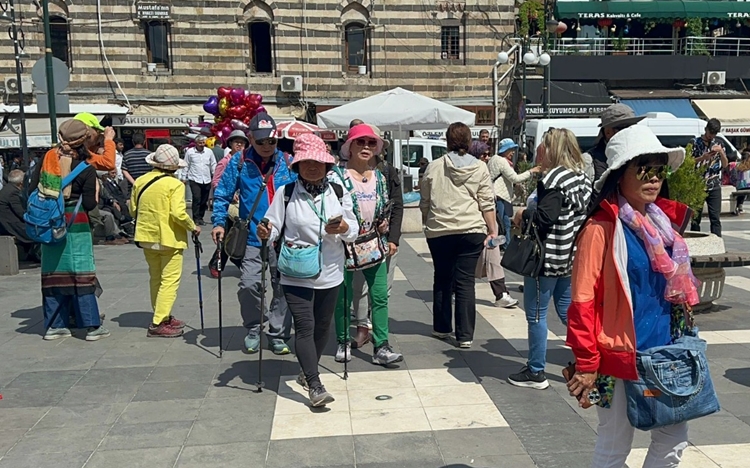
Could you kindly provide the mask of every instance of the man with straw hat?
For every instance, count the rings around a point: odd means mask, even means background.
[[[618,103],[608,107],[600,115],[600,131],[594,147],[590,149],[583,155],[585,160],[589,157],[593,160],[594,172],[594,181],[597,181],[607,169],[607,160],[605,152],[606,145],[613,136],[622,130],[636,124],[645,118],[645,116],[636,116],[634,110],[627,105]]]
[[[137,245],[142,248],[149,268],[151,305],[154,311],[154,316],[147,332],[147,337],[177,337],[182,335],[185,323],[171,315],[181,278],[183,261],[183,251],[188,247],[187,232],[191,230],[195,235],[200,235],[200,227],[195,224],[186,211],[185,194],[184,186],[175,176],[176,171],[187,166],[186,162],[180,159],[178,150],[171,145],[165,144],[158,147],[156,151],[148,155],[146,160],[154,169],[136,180],[132,190],[130,208],[132,217],[137,219],[136,229],[134,239]]]

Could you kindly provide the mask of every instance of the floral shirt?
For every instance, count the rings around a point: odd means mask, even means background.
[[[705,167],[706,171],[704,176],[706,184],[706,191],[721,188],[722,168],[721,158],[718,153],[712,158],[697,164],[696,167]],[[724,149],[723,145],[716,138],[707,144],[701,135],[693,141],[692,155],[694,159],[701,156],[711,149],[715,145],[719,145]]]

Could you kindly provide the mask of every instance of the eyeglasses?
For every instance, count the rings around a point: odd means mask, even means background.
[[[271,146],[276,145],[278,140],[275,138],[264,138],[266,139],[262,139],[256,140],[256,144],[263,146],[269,145]]]
[[[374,139],[371,139],[359,138],[355,140],[355,143],[360,146],[363,147],[367,146],[368,147],[373,148],[377,147],[378,142]]]
[[[636,174],[636,178],[641,181],[646,181],[656,177],[661,180],[665,179],[669,172],[669,166],[665,165],[659,166],[638,166]]]

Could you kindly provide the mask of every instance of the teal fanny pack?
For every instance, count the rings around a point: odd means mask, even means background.
[[[282,246],[280,251],[277,268],[285,276],[304,279],[317,277],[320,273],[322,269],[321,248],[320,244],[316,246],[308,246],[302,247],[289,245],[285,242]]]

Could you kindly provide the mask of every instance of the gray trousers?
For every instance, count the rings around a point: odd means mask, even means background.
[[[119,228],[113,214],[107,211],[98,209],[98,207],[90,212],[89,211],[89,216],[91,223],[94,237],[105,237],[103,238],[115,237],[119,232]]]
[[[247,246],[244,258],[242,262],[238,296],[243,324],[248,331],[258,332],[261,327],[261,313],[260,309],[261,289],[261,268],[260,247]],[[263,314],[268,322],[268,329],[266,333],[269,339],[277,339],[287,340],[291,337],[292,318],[279,282],[280,278],[277,268],[276,254],[273,248],[269,248],[269,271],[265,279],[270,279],[272,294],[271,300],[266,302],[267,310]]]
[[[353,326],[371,326],[370,315],[371,317],[371,308],[369,303],[367,282],[362,271],[355,271],[353,274],[353,280],[352,285],[353,295],[352,310],[353,318],[351,322]],[[388,290],[388,297],[390,297],[395,273],[397,253],[386,258],[386,262],[388,266],[387,280]]]

